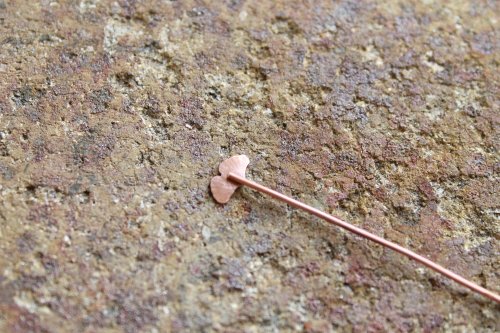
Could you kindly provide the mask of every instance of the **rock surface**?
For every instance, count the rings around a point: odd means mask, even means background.
[[[40,1],[0,0],[0,332],[339,332],[415,331],[499,332],[500,307],[405,259],[244,188],[239,190],[227,205],[217,205],[207,187],[221,160],[238,153],[251,157],[248,176],[414,250],[499,293],[500,132],[499,127],[500,6],[496,1],[256,1],[234,0],[213,1],[125,0]]]

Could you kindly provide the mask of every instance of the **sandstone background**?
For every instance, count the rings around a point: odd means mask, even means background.
[[[207,185],[223,159],[242,152],[252,159],[247,176],[412,249],[499,293],[500,136],[499,125],[500,4],[496,1],[256,1],[234,0],[212,1],[125,0],[41,1],[0,0],[0,332],[385,332],[499,332],[499,306],[397,255],[244,188],[224,207],[213,201]]]

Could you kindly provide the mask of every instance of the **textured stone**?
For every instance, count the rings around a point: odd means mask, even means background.
[[[247,176],[419,252],[490,289],[499,292],[500,133],[499,128],[499,4],[494,1],[256,1],[234,0],[212,1],[127,0],[37,1],[0,0],[0,332],[261,332],[498,331],[499,307],[410,261],[242,187],[226,206],[213,202],[208,186],[222,160],[238,153],[251,157]]]

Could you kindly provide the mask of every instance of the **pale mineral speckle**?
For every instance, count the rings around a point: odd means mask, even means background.
[[[207,242],[209,241],[211,236],[211,232],[210,228],[206,227],[208,226],[203,226],[202,229],[202,233],[203,239]]]

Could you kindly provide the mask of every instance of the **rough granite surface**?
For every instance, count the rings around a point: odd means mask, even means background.
[[[208,185],[222,160],[234,154],[247,154],[251,161],[247,176],[412,249],[498,293],[500,289],[500,154],[500,3],[496,1],[362,1],[128,0],[38,1],[0,0],[0,332],[333,332],[500,332],[500,306],[398,255],[252,191],[241,188],[225,206],[214,203]]]

